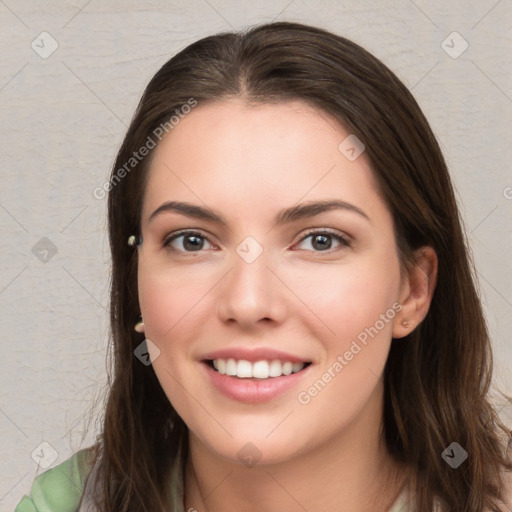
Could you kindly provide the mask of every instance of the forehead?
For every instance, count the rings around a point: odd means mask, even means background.
[[[350,134],[336,119],[300,100],[269,104],[249,105],[238,99],[201,103],[180,120],[156,148],[150,168],[144,203],[144,212],[155,208],[164,201],[176,198],[215,203],[221,206],[248,206],[253,203],[261,205],[262,198],[266,199],[266,208],[275,203],[286,206],[301,201],[329,197],[338,197],[362,204],[380,200],[373,172],[364,152],[356,160],[350,161],[340,149],[340,145]]]
[[[270,155],[277,163],[283,158],[289,159],[300,158],[306,155],[317,159],[321,151],[337,155],[339,141],[349,134],[336,119],[306,103],[298,100],[266,104],[248,104],[240,99],[236,98],[219,101],[212,101],[200,104],[182,118],[156,150],[157,154],[193,147],[201,151],[187,155],[187,159],[201,158],[212,150],[221,157],[233,160],[237,158],[250,164],[256,156]],[[319,148],[317,143],[320,139],[324,140]],[[294,149],[293,153],[282,151]],[[311,144],[303,145],[308,139]]]

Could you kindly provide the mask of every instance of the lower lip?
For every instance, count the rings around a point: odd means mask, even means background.
[[[207,363],[203,362],[201,363],[212,383],[221,393],[230,398],[241,402],[252,403],[260,403],[268,401],[280,394],[285,392],[298,384],[298,383],[308,371],[312,365],[310,365],[299,372],[281,376],[264,379],[258,379],[240,378],[221,374],[212,368]]]

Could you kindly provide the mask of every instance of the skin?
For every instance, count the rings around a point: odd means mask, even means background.
[[[390,211],[380,195],[365,153],[350,162],[337,147],[350,134],[331,117],[298,100],[269,105],[248,106],[240,98],[197,105],[155,149],[143,204],[138,272],[139,298],[146,336],[161,350],[152,365],[167,396],[190,430],[190,448],[185,479],[185,510],[217,512],[232,510],[279,512],[327,510],[362,511],[388,510],[409,472],[390,458],[381,437],[383,394],[382,375],[392,337],[402,338],[418,325],[428,312],[437,274],[437,256],[429,246],[417,251],[417,267],[401,276]],[[294,388],[262,404],[244,404],[221,395],[206,378],[199,361],[206,352],[233,346],[272,347],[297,355],[313,363],[309,376]],[[296,394],[307,389],[346,352],[357,335],[374,324],[394,304],[402,304],[402,308],[307,405],[299,402]],[[361,208],[371,220],[348,210],[334,210],[277,227],[272,220],[279,210],[304,202],[337,198]],[[149,221],[150,214],[164,202],[173,200],[208,206],[226,218],[228,227],[168,211]],[[173,251],[163,246],[168,235],[182,229],[201,230],[203,247],[199,252],[184,246],[185,236],[172,241]],[[263,247],[263,253],[252,263],[245,262],[235,249],[249,235]],[[330,237],[324,250],[315,243],[315,235],[302,240],[310,228],[320,231],[330,229],[350,240],[350,248]],[[250,441],[262,455],[256,466],[246,467],[236,454]]]

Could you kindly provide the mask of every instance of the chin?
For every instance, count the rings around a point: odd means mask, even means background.
[[[233,438],[226,435],[216,439],[206,439],[202,442],[208,445],[210,449],[220,457],[226,459],[232,463],[241,464],[247,467],[276,464],[288,461],[298,455],[302,451],[290,432],[282,432],[280,436],[275,433],[271,433],[270,437],[275,435],[274,439],[265,438],[265,434],[261,435],[261,429],[257,435],[252,431],[244,433],[240,432],[238,433],[232,432]],[[303,443],[303,447],[310,443]]]

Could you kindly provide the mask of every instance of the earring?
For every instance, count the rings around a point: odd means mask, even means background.
[[[143,319],[141,315],[139,315],[137,320],[138,320],[136,324],[135,325],[134,330],[139,333],[143,333],[144,331],[144,324]]]
[[[130,235],[128,239],[128,245],[133,247],[134,246],[138,246],[142,244],[142,236],[140,235]]]
[[[407,321],[403,321],[402,324],[404,327],[408,327],[409,326],[409,322]]]

